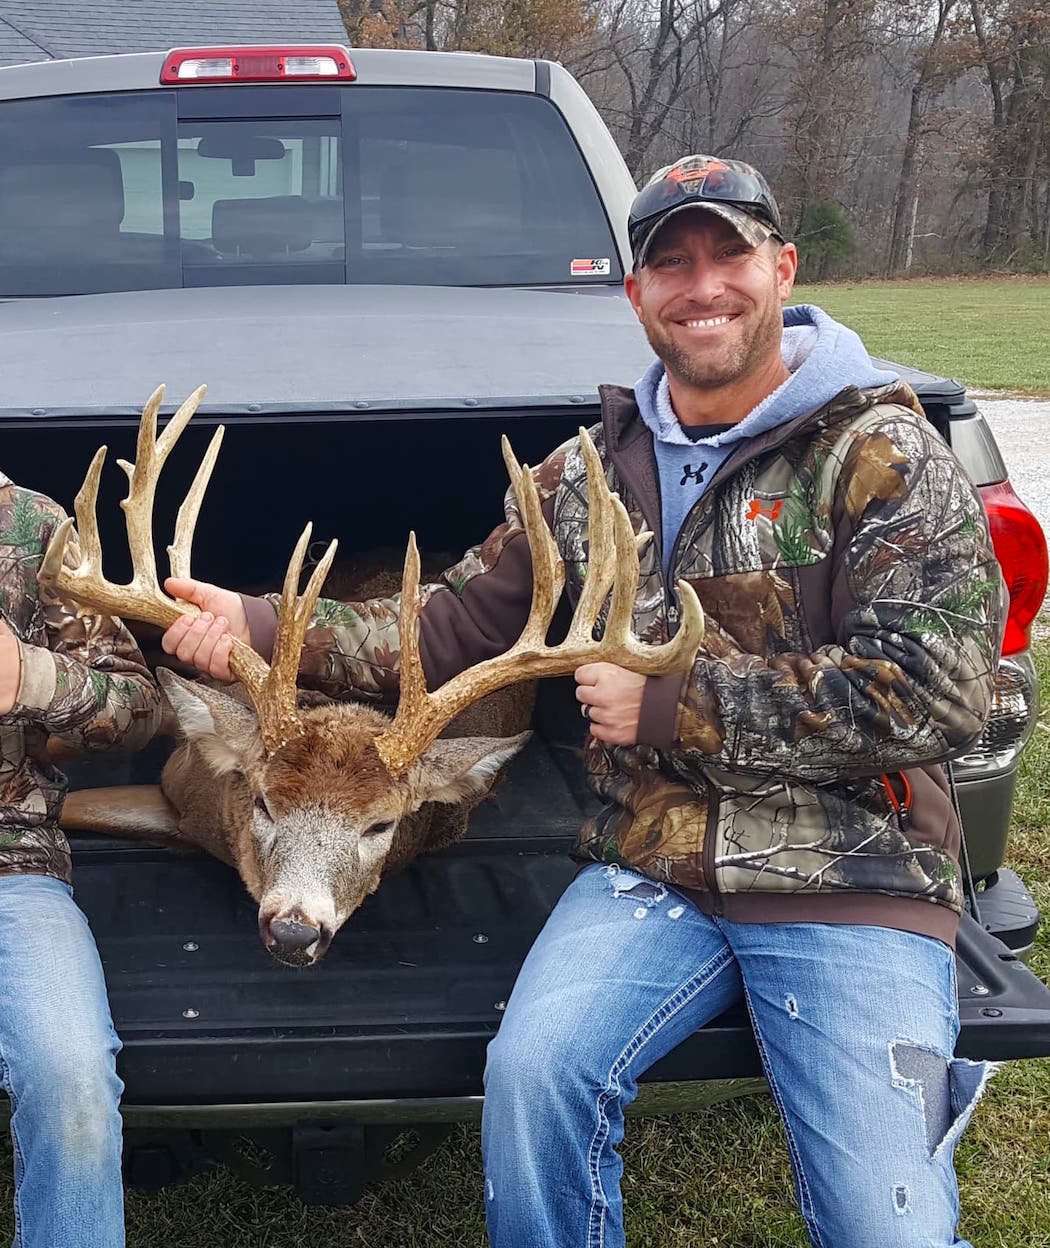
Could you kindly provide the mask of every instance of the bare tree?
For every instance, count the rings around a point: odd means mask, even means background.
[[[910,91],[908,120],[887,259],[887,270],[890,274],[911,268],[919,198],[919,187],[925,129],[925,120],[931,94],[943,83],[945,74],[958,71],[956,62],[941,57],[950,17],[958,0],[937,0],[935,11],[920,3],[914,12],[918,27],[916,40],[919,46],[913,62],[915,77]]]

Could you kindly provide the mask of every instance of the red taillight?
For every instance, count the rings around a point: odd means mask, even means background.
[[[1041,607],[1046,593],[1048,580],[1048,554],[1046,538],[1037,519],[1016,494],[1007,481],[999,484],[979,487],[987,512],[993,545],[1009,592],[1009,611],[1003,646],[1003,655],[1014,654],[1027,648],[1030,642],[1029,629]]]
[[[304,45],[258,46],[247,45],[174,49],[167,54],[159,80],[164,84],[183,84],[197,82],[254,82],[355,80],[356,72],[347,49],[339,45]]]

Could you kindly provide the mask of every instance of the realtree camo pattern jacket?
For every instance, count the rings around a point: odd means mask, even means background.
[[[671,583],[683,577],[696,589],[707,617],[706,640],[689,675],[648,679],[636,747],[606,748],[589,737],[585,761],[604,808],[581,832],[582,857],[627,865],[690,894],[704,910],[738,920],[846,922],[897,927],[953,942],[960,908],[959,832],[941,763],[977,740],[989,711],[1004,619],[1004,587],[977,492],[906,386],[898,384],[867,392],[848,387],[824,408],[745,442],[725,461],[684,522],[673,553]],[[514,497],[508,496],[505,522],[425,592],[420,641],[429,687],[511,645],[525,623],[531,594],[531,564]],[[397,698],[399,641],[397,598],[353,604],[321,603],[303,655],[304,680],[337,695],[348,688],[385,701]],[[636,528],[661,533],[658,481],[652,445],[630,390],[603,388],[603,423],[592,432],[612,488],[620,493]],[[547,518],[566,563],[569,596],[578,596],[586,566],[587,485],[575,439],[534,470]],[[633,623],[640,638],[663,642],[677,625],[677,607],[662,574],[658,538],[642,556]],[[253,609],[253,635],[264,613]]]
[[[41,591],[36,574],[52,534],[66,516],[52,500],[16,485],[0,473],[0,615],[20,641],[21,674],[17,700],[11,712],[0,717],[0,874],[27,873],[50,875],[69,882],[71,855],[56,821],[67,789],[65,777],[47,760],[46,741],[53,734],[81,749],[139,748],[150,740],[159,722],[160,694],[130,633],[116,620],[97,617],[80,618]],[[73,539],[66,557],[75,563],[80,558]]]

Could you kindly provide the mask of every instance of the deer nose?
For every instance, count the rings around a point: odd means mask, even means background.
[[[320,939],[321,933],[318,928],[296,921],[279,919],[272,922],[269,927],[270,941],[277,946],[280,952],[293,954],[306,949]]]

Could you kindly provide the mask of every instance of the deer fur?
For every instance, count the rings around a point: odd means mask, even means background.
[[[230,691],[221,691],[161,669],[158,674],[183,737],[165,766],[160,787],[177,813],[177,840],[196,845],[236,867],[259,908],[260,937],[277,958],[293,965],[308,965],[322,958],[335,933],[388,873],[461,837],[470,811],[489,790],[501,767],[526,743],[528,732],[505,738],[475,737],[439,738],[403,776],[391,776],[375,749],[374,740],[390,723],[386,715],[366,705],[340,704],[306,707],[302,713],[304,733],[267,758],[253,710]],[[279,938],[288,927],[315,931],[317,939],[303,946]]]

